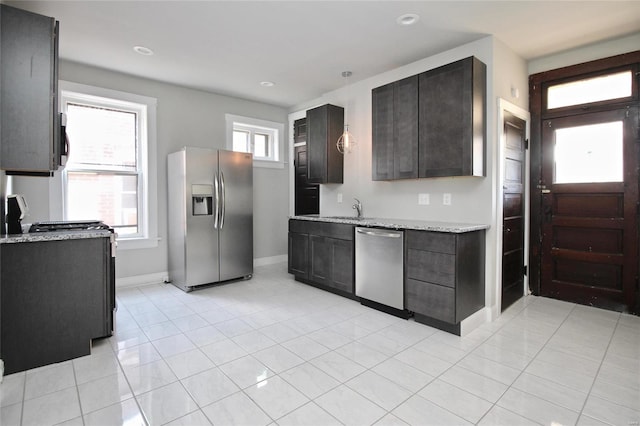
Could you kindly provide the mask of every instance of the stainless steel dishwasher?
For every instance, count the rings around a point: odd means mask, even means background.
[[[403,259],[403,231],[356,227],[355,240],[355,255],[356,277],[355,292],[363,304],[401,316],[406,316],[401,312],[395,312],[384,307],[390,307],[404,312]],[[366,302],[376,302],[371,304]]]

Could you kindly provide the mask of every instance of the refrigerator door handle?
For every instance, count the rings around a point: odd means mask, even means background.
[[[219,188],[218,173],[214,174],[214,196],[215,200],[214,201],[215,205],[214,220],[214,229],[218,229],[219,223],[220,206],[219,203]]]
[[[219,229],[223,229],[224,223],[226,212],[226,196],[225,183],[224,176],[223,172],[220,172],[220,181],[221,191],[220,189],[221,197],[221,207],[220,222]]]

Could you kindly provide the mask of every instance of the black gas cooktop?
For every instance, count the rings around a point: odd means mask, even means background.
[[[79,220],[77,221],[55,221],[37,222],[32,224],[29,229],[29,233],[40,232],[71,231],[92,230],[107,230],[111,228],[101,221],[93,220]]]

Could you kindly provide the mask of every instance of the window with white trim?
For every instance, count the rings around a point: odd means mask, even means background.
[[[253,154],[254,166],[283,168],[283,140],[284,125],[280,123],[228,114],[226,115],[227,131],[227,148],[234,151],[243,152],[248,152]]]
[[[63,210],[62,215],[64,220],[100,220],[114,228],[120,241],[149,239],[156,237],[157,229],[150,229],[149,188],[149,156],[150,132],[150,122],[155,126],[155,99],[76,84],[78,91],[68,90],[61,84],[61,106],[67,117],[67,132],[70,142],[69,157],[62,174]],[[158,228],[154,218],[154,228]],[[103,94],[115,96],[109,98]]]

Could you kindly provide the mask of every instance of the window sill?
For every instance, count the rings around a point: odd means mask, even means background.
[[[116,240],[117,242],[117,250],[128,250],[143,249],[154,248],[158,247],[159,238],[128,238],[124,239],[120,238]]]
[[[253,159],[253,167],[265,168],[284,169],[284,162],[278,161],[270,161]]]

